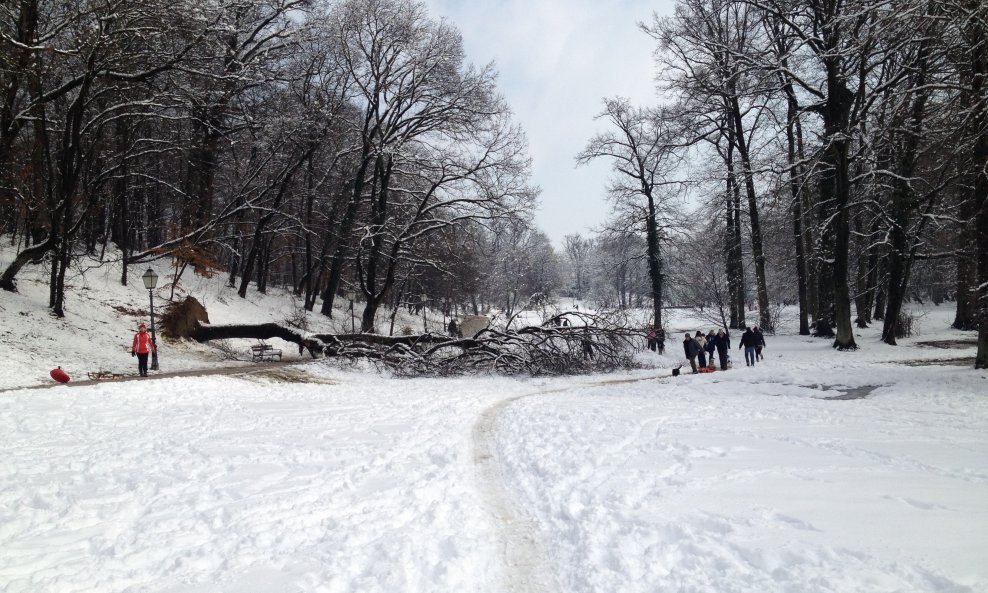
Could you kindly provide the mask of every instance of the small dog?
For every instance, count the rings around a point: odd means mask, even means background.
[[[680,369],[682,365],[680,365],[680,366],[673,369],[672,370],[672,376],[675,377],[679,376],[680,374]]]

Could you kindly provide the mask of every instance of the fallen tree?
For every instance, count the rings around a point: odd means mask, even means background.
[[[481,372],[538,375],[561,375],[608,371],[633,367],[632,353],[642,347],[641,331],[628,328],[624,316],[578,312],[563,312],[549,318],[542,325],[508,329],[487,328],[470,337],[453,337],[437,334],[394,336],[361,333],[349,334],[309,334],[275,323],[253,324],[210,325],[201,306],[181,308],[177,305],[163,315],[163,326],[181,329],[167,334],[172,339],[188,338],[201,343],[223,339],[265,339],[278,338],[298,345],[300,355],[307,350],[314,359],[319,356],[373,360],[401,376],[443,376]],[[183,311],[192,311],[197,317],[178,323],[168,317]]]

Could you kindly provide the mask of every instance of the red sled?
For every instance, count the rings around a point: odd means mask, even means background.
[[[716,369],[712,367],[701,367],[697,370],[701,373],[708,373],[715,372]]]
[[[69,375],[62,370],[61,367],[59,367],[50,371],[50,375],[52,379],[60,383],[68,383],[70,379]]]

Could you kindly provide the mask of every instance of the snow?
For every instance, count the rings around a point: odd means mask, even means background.
[[[550,396],[529,398],[508,409],[497,429],[505,463],[548,536],[553,566],[575,567],[559,574],[563,591],[986,591],[985,567],[988,550],[988,482],[985,383],[959,381],[957,369],[897,369],[867,376],[884,384],[866,399],[851,401],[821,399],[832,392],[792,383],[790,375],[768,384],[768,364],[764,373],[740,369],[744,382],[704,376],[674,385],[670,380],[599,386]],[[826,380],[827,371],[809,375],[810,382]],[[553,458],[551,452],[565,452],[564,459]]]
[[[140,322],[149,323],[149,296],[139,277],[147,266],[131,266],[129,287],[120,285],[121,269],[117,262],[95,267],[95,262],[87,262],[84,268],[73,268],[67,276],[66,317],[58,319],[46,307],[48,300],[47,275],[42,267],[27,267],[18,277],[18,293],[3,292],[0,301],[0,389],[50,384],[49,371],[59,365],[75,380],[85,379],[89,372],[103,371],[115,374],[136,374],[136,360],[129,355],[132,339]],[[276,322],[285,325],[302,312],[301,300],[280,289],[262,295],[251,287],[245,298],[238,297],[236,289],[228,286],[225,277],[202,278],[187,270],[176,284],[175,300],[193,295],[205,307],[213,324]],[[255,341],[237,339],[203,344],[163,341],[159,335],[159,364],[162,372],[168,372],[250,365],[249,348]],[[349,333],[353,322],[349,311],[341,304],[332,320],[318,313],[306,313],[307,329],[310,333]],[[173,269],[158,261],[153,265],[160,277],[155,293],[155,314],[158,319],[171,294]],[[309,354],[299,354],[297,345],[275,338],[269,341],[273,347],[281,350],[285,361],[305,360]],[[396,333],[405,325],[421,329],[422,316],[408,316],[403,309],[397,317]],[[0,250],[0,270],[14,258],[14,251],[5,245]],[[443,316],[430,310],[429,327],[438,329],[443,323]],[[382,314],[380,323],[384,329],[389,325]],[[361,303],[357,303],[358,318]]]
[[[171,368],[243,367],[243,375],[169,378],[39,388],[55,360],[77,373],[98,363],[129,371],[133,363],[124,348],[137,318],[113,314],[110,304],[140,305],[147,292],[85,277],[90,290],[71,293],[66,320],[49,317],[41,283],[22,282],[22,292],[0,300],[0,441],[0,592],[290,593],[295,592],[701,592],[705,593],[988,592],[988,372],[972,370],[973,334],[948,330],[951,308],[925,309],[921,334],[893,348],[877,342],[877,327],[858,331],[859,352],[837,352],[825,341],[791,335],[769,336],[764,363],[706,375],[670,377],[682,350],[671,331],[666,356],[641,353],[644,369],[620,374],[549,379],[476,378],[397,380],[362,366],[343,367],[327,361],[253,365],[228,360],[211,347],[165,344],[162,361]],[[197,290],[215,322],[285,317],[284,297],[255,295],[245,304],[205,279]],[[669,324],[677,330],[708,328],[678,312]]]

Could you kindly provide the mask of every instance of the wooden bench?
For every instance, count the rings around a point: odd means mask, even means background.
[[[281,361],[282,354],[282,350],[276,349],[262,341],[255,345],[251,346],[252,361],[265,360],[273,360],[275,356]]]

